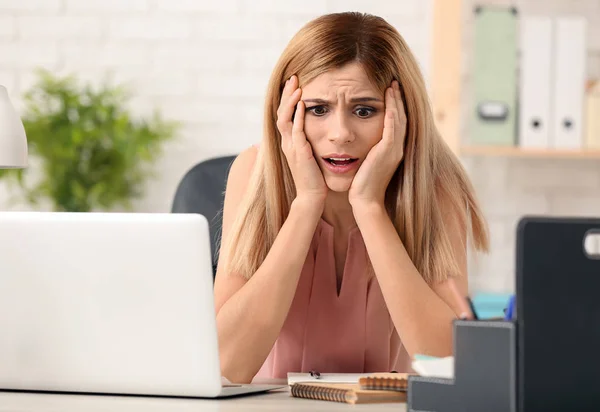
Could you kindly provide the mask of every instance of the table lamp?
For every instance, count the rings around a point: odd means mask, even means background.
[[[28,153],[26,133],[22,121],[10,101],[7,90],[4,86],[0,85],[0,169],[26,168],[28,163]]]

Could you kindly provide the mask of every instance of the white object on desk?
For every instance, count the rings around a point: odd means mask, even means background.
[[[27,167],[28,153],[26,136],[23,124],[16,111],[10,101],[7,90],[4,86],[0,85],[0,169],[9,168],[23,168]]]
[[[320,374],[319,378],[314,377],[309,373],[288,373],[288,385],[301,382],[316,382],[339,383],[358,383],[361,377],[372,375],[367,373],[324,373]]]
[[[422,376],[431,377],[447,378],[452,379],[454,376],[454,359],[453,355],[448,357],[427,359],[417,359],[412,362],[412,367],[415,372]]]
[[[197,214],[0,212],[0,389],[12,389],[148,395],[216,397],[263,391],[281,386],[244,385],[222,388],[214,305],[212,261],[207,218]]]

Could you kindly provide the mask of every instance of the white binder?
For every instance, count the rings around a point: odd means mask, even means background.
[[[523,17],[521,24],[520,46],[521,50],[519,137],[519,146],[526,148],[548,148],[551,144],[550,134],[551,126],[552,80],[551,72],[552,66],[552,19],[548,17]]]
[[[583,114],[586,74],[586,19],[582,17],[561,17],[556,19],[554,28],[555,48],[553,70],[554,68],[554,84],[552,116],[553,126],[553,147],[560,149],[581,149],[583,145],[583,125],[584,119]]]

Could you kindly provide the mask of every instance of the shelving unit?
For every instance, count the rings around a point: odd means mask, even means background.
[[[463,13],[470,12],[463,8],[463,0],[433,0],[432,61],[432,68],[430,81],[433,111],[437,127],[449,148],[458,156],[471,157],[503,157],[532,159],[536,158],[545,159],[600,159],[600,148],[591,149],[564,150],[560,149],[528,149],[511,146],[475,146],[462,142],[461,119],[461,107],[463,103],[463,77],[461,72],[463,47]],[[598,90],[600,94],[600,85],[597,85]]]
[[[462,146],[459,150],[459,156],[485,156],[508,157],[533,158],[574,159],[600,159],[600,149],[590,149],[582,150],[576,149],[572,150],[558,149],[531,149],[518,147],[504,146]]]

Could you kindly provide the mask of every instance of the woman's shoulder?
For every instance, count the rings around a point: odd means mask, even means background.
[[[236,157],[231,166],[228,180],[232,179],[235,181],[241,180],[247,182],[250,176],[258,155],[258,149],[257,144],[249,147],[244,150]]]
[[[259,144],[254,145],[250,146],[245,149],[241,152],[239,154],[235,159],[234,163],[240,163],[248,165],[253,166],[255,162],[258,155],[259,149]]]

